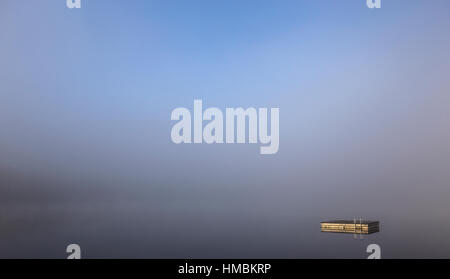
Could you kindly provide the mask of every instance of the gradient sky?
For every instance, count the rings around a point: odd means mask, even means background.
[[[368,9],[363,0],[271,1],[214,1],[84,0],[82,9],[67,10],[64,0],[1,0],[0,9],[0,257],[65,257],[65,247],[71,243],[81,244],[85,257],[319,257],[366,257],[364,245],[372,241],[381,244],[384,257],[450,257],[450,223],[441,221],[450,219],[450,51],[450,2],[445,0],[382,1],[382,9]],[[192,108],[194,99],[202,99],[205,107],[280,107],[280,151],[274,156],[260,156],[259,145],[175,145],[170,141],[171,111],[178,106]],[[319,222],[329,219],[351,219],[356,216],[380,220],[383,231],[362,244],[349,237],[318,233]]]

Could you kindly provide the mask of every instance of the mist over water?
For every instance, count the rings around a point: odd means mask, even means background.
[[[374,243],[381,245],[383,258],[450,258],[450,202],[450,131],[449,122],[450,100],[449,1],[384,1],[382,9],[373,11],[356,1],[286,1],[279,2],[231,1],[222,2],[198,1],[188,4],[184,1],[90,1],[78,11],[68,9],[58,1],[6,0],[0,7],[0,258],[65,258],[67,244],[79,243],[84,258],[365,258],[367,245]],[[200,145],[174,145],[170,139],[170,112],[177,107],[192,107],[193,99],[202,99],[205,107],[280,107],[280,149],[274,156],[259,155],[259,145],[246,144]],[[381,232],[356,241],[351,235],[320,233],[320,221],[360,217],[381,221]]]

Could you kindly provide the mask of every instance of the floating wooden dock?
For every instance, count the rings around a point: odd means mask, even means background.
[[[380,231],[379,221],[355,220],[351,221],[345,220],[337,220],[334,221],[321,222],[321,231],[324,232],[342,233],[357,234],[370,234],[375,233]]]

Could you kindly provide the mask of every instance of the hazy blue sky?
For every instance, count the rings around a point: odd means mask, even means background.
[[[360,217],[381,220],[382,232],[371,239],[381,244],[385,257],[450,257],[450,225],[441,221],[450,219],[450,78],[450,1],[382,1],[382,9],[367,9],[364,0],[270,1],[219,1],[83,0],[82,9],[67,10],[64,0],[1,0],[0,8],[0,257],[64,257],[66,244],[78,242],[89,257],[365,257],[365,247],[348,237],[318,233],[320,220]],[[274,156],[260,156],[259,145],[175,145],[170,141],[171,111],[178,106],[192,108],[194,99],[203,99],[204,107],[280,107],[280,151]]]

